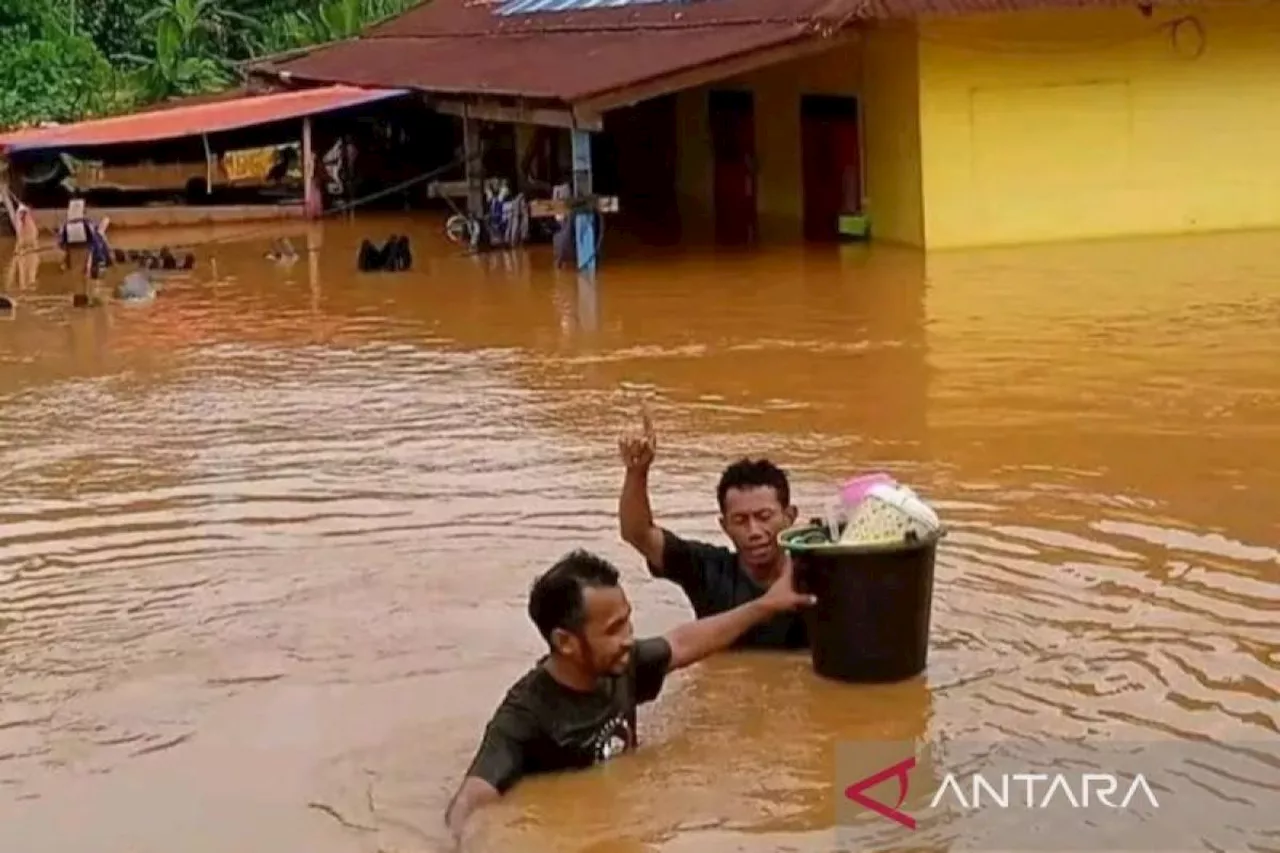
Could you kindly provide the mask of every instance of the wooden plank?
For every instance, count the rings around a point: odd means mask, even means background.
[[[227,223],[255,223],[280,222],[305,218],[305,208],[300,204],[282,205],[200,206],[173,205],[118,208],[91,208],[88,215],[96,219],[107,217],[111,219],[113,238],[118,238],[120,229],[161,228],[216,225]],[[43,209],[32,211],[41,230],[55,234],[67,214],[65,209]],[[112,246],[116,245],[118,239],[112,239]]]
[[[430,197],[447,198],[466,198],[470,184],[465,180],[455,181],[434,181],[427,186]]]
[[[598,113],[586,112],[580,113],[576,110],[509,106],[483,101],[473,103],[464,101],[436,100],[431,104],[440,113],[479,120],[505,123],[537,125],[550,127],[599,131],[603,128],[602,118]]]
[[[538,218],[565,215],[569,212],[571,202],[561,199],[551,199],[538,198],[529,200],[530,215]],[[438,181],[429,184],[429,194],[433,197],[465,198],[468,190],[467,181]],[[620,209],[618,196],[602,196],[596,198],[596,209],[602,213],[617,213]]]
[[[573,108],[593,115],[628,106],[656,97],[721,81],[726,79],[781,63],[823,53],[844,45],[857,42],[861,34],[855,30],[844,30],[829,36],[808,35],[778,46],[759,50],[746,55],[708,64],[633,86],[625,87],[577,102]]]
[[[529,202],[530,216],[534,218],[543,218],[567,215],[571,208],[571,202],[563,199],[536,199]],[[599,213],[617,213],[619,209],[619,202],[617,197],[597,197],[595,207]]]

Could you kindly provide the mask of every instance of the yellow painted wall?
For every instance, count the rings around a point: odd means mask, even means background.
[[[862,85],[862,119],[864,174],[864,203],[872,221],[872,235],[875,240],[922,246],[924,239],[917,36],[914,24],[879,27],[868,32],[864,42],[864,57]]]
[[[678,173],[682,223],[701,233],[709,233],[713,223],[711,149],[708,115],[708,93],[710,89],[751,90],[755,97],[758,210],[761,239],[795,239],[801,235],[803,223],[800,124],[800,100],[801,94],[858,95],[862,53],[857,46],[845,45],[825,53],[780,64],[710,86],[683,91],[678,95],[679,147]]]
[[[677,105],[679,129],[678,189],[682,222],[688,234],[705,237],[713,227],[713,201],[708,95],[710,89],[752,90],[755,96],[760,235],[763,240],[799,239],[803,228],[803,190],[800,123],[800,98],[808,93],[858,97],[862,135],[863,193],[877,239],[920,245],[923,241],[917,60],[914,24],[872,28],[858,44],[847,44],[818,55],[784,63],[709,86],[680,92]]]
[[[1163,10],[1146,19],[1135,8],[1010,14],[920,21],[920,119],[926,243],[931,248],[1276,226],[1280,218],[1280,7],[1260,2]],[[1179,25],[1175,35],[1169,21],[1190,13],[1203,29],[1203,40],[1192,22]]]

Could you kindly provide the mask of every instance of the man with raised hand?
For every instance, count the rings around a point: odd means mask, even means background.
[[[647,479],[659,444],[648,407],[642,404],[640,432],[620,438],[619,450],[626,471],[617,514],[622,538],[643,556],[652,575],[679,584],[699,618],[725,612],[762,596],[774,581],[790,568],[790,557],[777,541],[780,533],[795,523],[798,511],[791,503],[790,485],[785,472],[767,459],[741,459],[724,469],[717,488],[720,526],[735,548],[731,549],[678,536],[656,524],[650,506]],[[808,647],[808,635],[802,615],[786,611],[744,633],[734,646],[742,648],[798,649]]]

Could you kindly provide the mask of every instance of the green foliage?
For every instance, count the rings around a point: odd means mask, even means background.
[[[300,46],[330,42],[353,37],[370,25],[397,14],[416,4],[420,0],[320,0],[320,2],[303,9],[287,12],[270,19],[264,35],[264,47],[267,52],[281,51]]]
[[[235,64],[255,56],[352,37],[371,24],[401,12],[421,0],[0,0],[0,128],[46,121],[70,121],[110,113],[171,97],[216,91],[236,83]]]
[[[29,26],[9,26],[0,31],[0,125],[18,125],[50,120],[64,122],[106,110],[119,100],[114,70],[89,39],[52,31],[46,35]]]
[[[142,17],[155,6],[155,0],[76,0],[78,30],[92,39],[104,56],[115,57],[124,54],[144,54],[149,52],[154,34],[138,24]]]
[[[224,88],[233,81],[233,68],[227,57],[235,45],[241,45],[258,26],[256,22],[230,10],[220,8],[215,0],[161,0],[138,20],[143,29],[154,32],[153,52],[151,56],[121,55],[121,59],[133,63],[137,70],[135,78],[140,93],[145,100],[158,100],[174,96],[199,94]]]

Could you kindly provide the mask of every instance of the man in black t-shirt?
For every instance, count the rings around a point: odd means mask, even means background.
[[[648,473],[656,453],[657,439],[647,408],[642,411],[643,433],[623,438],[618,445],[626,470],[618,511],[621,537],[645,557],[651,575],[673,581],[683,589],[698,618],[720,613],[759,597],[790,564],[789,555],[779,546],[778,535],[796,522],[797,510],[792,504],[787,474],[767,459],[742,459],[724,470],[717,489],[721,527],[734,546],[734,550],[703,542],[684,539],[654,523],[648,495]],[[744,634],[735,647],[796,649],[809,647],[806,625],[800,613],[784,613]]]
[[[731,611],[676,627],[664,636],[634,641],[630,605],[621,587],[617,570],[605,560],[579,550],[564,557],[533,583],[528,612],[549,647],[549,653],[511,687],[487,726],[480,746],[446,813],[446,824],[459,841],[468,816],[477,808],[503,795],[523,776],[592,766],[637,746],[636,708],[657,698],[668,673],[688,666],[728,647],[747,630],[778,615],[813,603],[813,597],[794,592],[788,570],[762,595]]]

